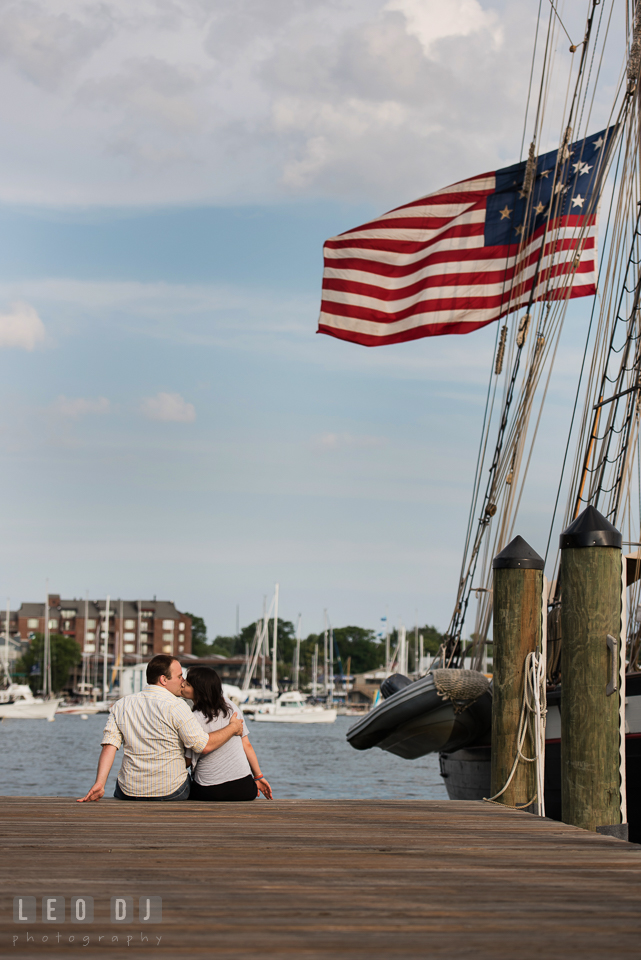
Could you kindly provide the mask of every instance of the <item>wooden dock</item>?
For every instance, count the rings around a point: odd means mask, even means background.
[[[585,960],[639,956],[641,949],[641,847],[493,805],[473,802],[344,801],[261,801],[250,804],[126,803],[110,800],[81,805],[66,799],[0,798],[2,845],[0,952],[1,956],[129,958],[133,955],[168,958],[294,958],[302,960],[357,958],[463,958],[505,960],[571,956]],[[110,897],[162,897],[163,922],[146,925],[137,921],[119,925],[110,922]],[[91,924],[71,924],[68,914],[71,897],[94,897],[95,915]],[[67,912],[64,924],[40,921],[40,897],[65,897]],[[13,922],[13,897],[38,897],[37,923]]]

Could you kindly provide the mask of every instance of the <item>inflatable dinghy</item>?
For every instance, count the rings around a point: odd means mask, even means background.
[[[407,759],[416,759],[429,753],[447,750],[457,750],[480,741],[489,734],[491,723],[491,704],[490,681],[482,674],[475,671],[455,669],[438,669],[414,682],[401,675],[391,675],[381,685],[381,694],[385,699],[349,729],[346,740],[357,750],[365,750],[375,746]]]

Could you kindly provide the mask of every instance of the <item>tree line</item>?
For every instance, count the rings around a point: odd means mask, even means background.
[[[334,674],[357,674],[384,667],[385,655],[385,643],[371,630],[356,626],[334,627]],[[227,657],[244,656],[252,649],[257,623],[253,622],[242,628],[238,636],[216,636],[210,643],[204,619],[188,613],[192,620],[192,653],[198,657],[221,656]],[[54,634],[50,636],[52,687],[54,691],[69,689],[70,672],[82,662],[80,645],[73,638]],[[14,679],[29,684],[34,694],[42,689],[43,679],[41,672],[44,648],[44,636],[38,633],[34,636],[26,653],[15,662]],[[296,631],[293,622],[278,618],[278,675],[281,680],[290,679],[296,644]],[[312,660],[316,644],[319,651],[319,675],[323,669],[323,651],[324,637],[322,633],[311,633],[301,641],[300,662],[302,684],[310,684],[312,675]],[[418,633],[424,637],[424,654],[436,654],[444,637],[434,626],[426,625],[418,628]],[[409,672],[416,670],[414,629],[408,631]],[[390,632],[390,650],[393,651],[398,641],[397,629]],[[273,642],[273,618],[268,625],[269,651]]]
[[[385,657],[385,642],[372,630],[356,626],[346,626],[333,628],[334,650],[334,673],[339,674],[357,674],[384,667]],[[237,636],[217,636],[209,643],[204,619],[192,616],[192,653],[202,658],[215,655],[228,657],[245,656],[252,648],[256,632],[256,621],[243,627]],[[296,643],[296,629],[293,623],[279,618],[277,646],[279,680],[290,677]],[[324,634],[320,633],[311,633],[301,640],[300,662],[302,682],[310,682],[314,649],[318,644],[319,656],[319,672],[322,672]],[[424,655],[437,653],[444,636],[433,625],[425,625],[418,628],[418,634],[423,636]],[[414,628],[407,633],[410,673],[416,669]],[[398,632],[395,628],[390,634],[389,640],[392,653],[398,641]],[[273,640],[273,618],[268,625],[269,647],[271,652]]]

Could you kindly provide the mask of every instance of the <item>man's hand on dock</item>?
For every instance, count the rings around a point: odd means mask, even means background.
[[[104,796],[105,790],[104,785],[98,784],[100,783],[95,783],[86,796],[82,798],[78,798],[77,802],[95,801],[100,800]]]
[[[104,796],[105,790],[105,785],[115,757],[118,748],[111,744],[103,744],[98,766],[96,781],[85,797],[77,799],[77,802],[98,801]]]

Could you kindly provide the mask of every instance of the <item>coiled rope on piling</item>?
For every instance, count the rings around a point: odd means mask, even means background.
[[[545,732],[547,708],[546,701],[546,678],[545,661],[542,655],[534,652],[527,655],[524,667],[524,688],[517,737],[517,752],[508,778],[502,789],[492,797],[483,799],[487,802],[496,802],[507,790],[515,775],[519,762],[535,763],[536,789],[534,796],[524,805],[515,805],[515,809],[525,809],[537,802],[539,816],[545,817],[544,782],[545,750]],[[534,757],[527,757],[523,751],[526,737],[529,732],[534,749]]]

